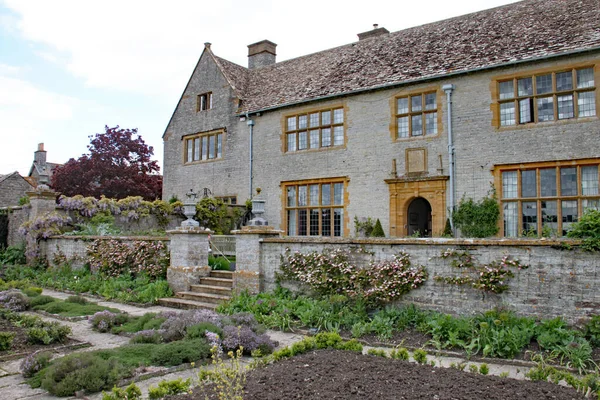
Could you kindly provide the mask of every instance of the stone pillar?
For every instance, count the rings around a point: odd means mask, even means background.
[[[280,237],[283,232],[275,229],[271,226],[245,226],[240,230],[232,232],[236,237],[236,271],[233,272],[233,289],[236,294],[246,289],[251,294],[259,293],[261,289],[261,254],[260,243],[263,238],[276,237]]]
[[[26,192],[26,193],[30,200],[30,207],[28,220],[31,221],[48,214],[56,211],[56,198],[58,193],[52,190],[47,186],[41,183],[34,191]],[[30,265],[36,261],[42,254],[39,243],[38,243],[37,239],[27,235],[26,239],[26,251],[27,263]]]
[[[208,265],[209,243],[209,235],[213,232],[202,228],[185,228],[181,227],[177,229],[166,232],[170,238],[170,265],[167,271],[167,278],[169,285],[174,292],[188,291],[191,284],[198,284],[201,277],[209,276],[211,268]]]

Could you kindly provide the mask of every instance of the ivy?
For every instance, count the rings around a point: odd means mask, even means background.
[[[435,276],[434,280],[448,284],[461,285],[468,285],[479,290],[495,293],[501,293],[509,289],[508,282],[514,276],[513,269],[526,269],[530,266],[521,263],[518,259],[512,259],[508,256],[503,257],[500,261],[493,261],[488,264],[477,265],[474,258],[467,250],[461,251],[452,249],[448,249],[439,256],[444,259],[452,259],[451,266],[466,272],[458,276],[451,276],[447,277],[439,276]]]
[[[498,233],[498,220],[500,215],[500,211],[495,192],[492,191],[490,195],[476,202],[472,198],[466,199],[464,195],[457,208],[451,216],[455,225],[461,232],[464,237],[482,238],[494,236]]]

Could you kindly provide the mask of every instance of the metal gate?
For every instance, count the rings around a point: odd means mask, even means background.
[[[8,246],[8,223],[9,225],[8,212],[5,210],[0,210],[0,249],[5,248]]]

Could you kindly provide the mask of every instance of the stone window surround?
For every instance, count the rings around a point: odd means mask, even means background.
[[[183,143],[182,150],[182,159],[184,165],[189,165],[210,162],[218,161],[223,159],[225,145],[227,128],[220,128],[218,129],[210,130],[187,135],[183,135],[181,139]],[[215,142],[214,157],[208,158],[209,154],[207,150],[207,158],[202,160],[202,149],[200,149],[200,153],[199,159],[194,159],[196,154],[195,152],[194,139],[200,139],[200,147],[202,147],[202,137],[215,137]],[[192,160],[188,160],[189,152],[189,146],[192,146]],[[218,139],[219,135],[221,139],[220,152],[219,154]],[[209,142],[208,138],[207,142]]]
[[[197,112],[209,110],[213,108],[213,96],[212,92],[208,92],[200,94],[197,97],[197,106],[196,110]]]
[[[536,203],[536,213],[535,218],[536,230],[538,234],[542,232],[543,220],[542,202],[556,202],[556,235],[562,236],[563,227],[562,208],[563,201],[567,202],[572,201],[577,202],[577,219],[583,214],[583,201],[600,201],[600,193],[588,195],[582,194],[582,167],[600,166],[600,158],[557,161],[499,165],[493,167],[494,181],[500,205],[499,236],[506,236],[504,224],[505,212],[504,208],[507,203],[517,203],[516,215],[517,229],[516,227],[517,236],[523,236],[523,203]],[[561,168],[576,168],[576,176],[577,194],[570,196],[561,195]],[[540,170],[556,169],[556,195],[542,196],[542,190],[548,190],[542,187]],[[535,171],[535,196],[529,197],[523,196],[522,171]],[[503,172],[513,172],[517,172],[516,180],[517,188],[514,196],[506,197],[503,191]],[[549,223],[555,222],[545,221]]]
[[[225,195],[223,196],[213,196],[217,199],[218,199],[222,200],[225,204],[230,205],[237,205],[237,195]]]
[[[594,60],[585,62],[573,63],[565,63],[561,65],[499,75],[491,77],[490,88],[491,94],[492,126],[497,129],[506,130],[522,129],[546,123],[560,124],[565,123],[574,123],[597,119],[600,111],[600,92],[598,89],[598,82],[600,82],[600,60]],[[516,95],[518,95],[518,80],[531,77],[535,86],[536,77],[549,74],[552,74],[552,92],[536,95],[534,85],[532,95],[517,96],[510,99],[500,99],[500,83],[503,82],[513,80],[513,85]],[[577,117],[577,99],[574,93],[591,92],[595,92],[595,116],[589,116]],[[554,115],[554,119],[549,121],[537,122],[538,113],[536,99],[550,96],[553,98]],[[574,116],[570,118],[558,119],[557,92],[559,96],[573,94],[573,108]],[[574,76],[574,86],[572,90],[560,91],[556,91],[556,74],[573,70]],[[592,67],[594,75],[594,87],[577,88],[576,74],[576,70],[586,69]],[[515,102],[515,124],[509,125],[501,125],[501,121],[500,104],[510,102]],[[519,100],[524,100],[526,99],[532,99],[534,104],[531,117],[531,122],[519,122],[520,117],[519,112]]]
[[[288,210],[293,209],[297,210],[302,209],[310,210],[315,209],[321,210],[327,208],[331,210],[335,208],[341,208],[343,212],[341,224],[341,237],[346,237],[349,233],[348,229],[349,219],[347,208],[349,203],[348,186],[350,179],[345,175],[340,177],[323,178],[302,180],[286,181],[281,182],[282,193],[281,202],[282,206],[281,211],[281,225],[284,232],[288,232]],[[321,198],[318,205],[311,205],[308,201],[311,185],[319,185],[319,197],[321,197],[321,185],[331,184],[330,199],[331,197],[330,205],[321,205]],[[298,195],[296,194],[296,207],[288,207],[288,187],[307,186],[307,206],[298,206]],[[333,184],[342,183],[342,204],[334,204],[334,193]],[[322,214],[319,212],[319,230],[318,235],[310,235],[310,213],[307,213],[306,225],[307,235],[301,235],[302,236],[321,236],[322,232]],[[332,211],[331,218],[332,223],[331,228],[331,235],[325,237],[334,237],[334,225],[333,227],[334,216]],[[296,233],[299,226],[296,222]],[[289,235],[292,236],[300,236],[300,235]],[[298,221],[298,216],[295,220]]]
[[[310,152],[326,151],[345,148],[347,141],[347,122],[348,110],[345,102],[340,102],[331,104],[331,105],[307,108],[282,115],[281,122],[281,130],[282,134],[281,139],[283,154],[300,154]],[[343,144],[334,145],[333,131],[334,127],[342,127],[343,131]],[[327,129],[331,129],[331,144],[328,146],[322,146],[322,138],[321,129]],[[319,142],[317,147],[311,148],[310,128],[316,128],[319,132]],[[331,111],[331,124],[321,124],[321,112]],[[295,150],[288,151],[288,134],[295,134],[296,145]],[[333,111],[341,109],[343,113],[343,121],[340,123],[334,123],[333,116]],[[298,132],[307,131],[306,138],[306,147],[302,149],[298,150],[300,142],[300,138]],[[310,127],[310,115],[319,113],[319,122],[318,126]],[[288,118],[296,117],[296,129],[288,130]],[[306,116],[307,120],[307,127],[299,129],[299,117]]]
[[[405,90],[399,92],[393,95],[390,100],[390,106],[392,118],[392,122],[390,125],[390,135],[393,142],[403,142],[413,140],[420,140],[424,138],[432,138],[439,137],[443,130],[442,109],[444,94],[440,89],[439,84],[435,86],[430,86],[417,89]],[[398,99],[408,97],[410,105],[410,97],[413,96],[431,94],[435,92],[436,109],[425,110],[424,105],[422,111],[403,113],[398,113]],[[412,136],[411,131],[411,116],[416,115],[425,115],[434,112],[438,113],[435,121],[436,133],[432,134],[425,134],[426,125],[424,120],[422,126],[423,135]],[[398,137],[398,117],[409,116],[408,137]]]

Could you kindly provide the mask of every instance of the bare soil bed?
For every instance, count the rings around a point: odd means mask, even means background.
[[[250,371],[247,377],[243,398],[247,400],[314,399],[397,399],[478,400],[482,399],[495,400],[531,400],[552,399],[557,400],[584,399],[583,395],[572,389],[545,382],[520,381],[515,379],[487,376],[451,369],[439,368],[345,351],[329,350],[320,350],[301,355]],[[217,399],[216,395],[206,388],[198,387],[191,394],[172,397],[171,399],[183,400],[202,399]]]

